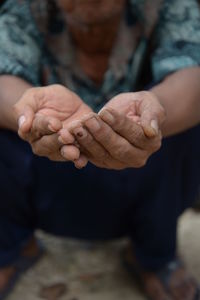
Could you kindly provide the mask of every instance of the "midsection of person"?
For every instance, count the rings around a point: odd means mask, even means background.
[[[105,73],[108,68],[110,56],[116,39],[122,17],[124,17],[125,5],[125,0],[121,0],[119,1],[85,1],[84,3],[80,1],[75,1],[72,5],[71,1],[58,1],[59,5],[63,9],[72,39],[75,46],[77,59],[85,74],[98,85],[102,85],[103,78]]]

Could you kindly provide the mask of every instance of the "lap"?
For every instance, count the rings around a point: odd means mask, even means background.
[[[4,194],[10,193],[10,201],[1,212],[5,214],[10,210],[14,216],[19,212],[21,218],[21,212],[35,217],[35,226],[58,234],[73,235],[87,237],[88,231],[91,236],[101,236],[103,231],[103,237],[122,234],[127,230],[129,218],[134,216],[134,206],[142,205],[140,210],[144,209],[145,201],[149,203],[156,201],[167,201],[162,199],[161,195],[165,194],[169,197],[176,193],[178,198],[183,197],[183,201],[180,211],[191,204],[191,197],[195,197],[199,181],[200,159],[199,155],[200,151],[199,139],[200,127],[196,128],[174,137],[165,140],[160,151],[153,155],[146,166],[141,169],[129,169],[122,171],[114,171],[99,169],[90,165],[83,170],[76,170],[72,164],[51,162],[46,159],[33,156],[28,145],[19,139],[15,134],[0,130],[0,162],[1,166],[0,179],[1,191],[4,186]],[[20,188],[16,189],[19,184]]]

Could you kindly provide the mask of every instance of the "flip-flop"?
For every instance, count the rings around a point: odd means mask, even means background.
[[[45,249],[41,242],[37,240],[37,243],[39,251],[37,255],[33,257],[29,258],[24,256],[20,256],[17,261],[13,264],[14,269],[15,267],[15,272],[10,281],[6,287],[0,294],[0,300],[4,300],[13,290],[17,281],[18,281],[23,274],[36,264],[43,255],[45,253]]]
[[[169,284],[172,274],[179,269],[184,267],[183,263],[177,258],[167,264],[162,270],[155,272],[155,275],[163,286],[165,288],[166,292],[170,292],[169,289]],[[126,257],[126,250],[121,252],[122,263],[125,268],[134,278],[141,290],[144,292],[142,276],[140,275],[145,271],[139,265],[138,263],[131,262],[130,263]],[[200,288],[196,283],[195,281],[194,281],[197,287],[196,288],[196,292],[194,297],[193,300],[200,300]],[[149,299],[153,300],[154,299],[148,298]],[[145,296],[149,297],[148,295]]]

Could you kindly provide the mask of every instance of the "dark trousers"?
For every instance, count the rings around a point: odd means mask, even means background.
[[[177,219],[184,209],[191,206],[197,196],[200,182],[200,125],[179,135],[164,140],[162,148],[150,158],[146,166],[140,169],[129,169],[121,171],[114,171],[99,169],[91,165],[82,170],[76,170],[72,164],[51,162],[47,159],[34,156],[31,152],[29,145],[19,139],[15,134],[8,131],[0,130],[0,267],[6,266],[16,260],[23,246],[31,237],[35,230],[39,228],[53,234],[62,236],[75,237],[92,240],[104,240],[128,235],[132,240],[137,258],[145,268],[154,269],[160,268],[167,262],[176,256],[176,235]]]

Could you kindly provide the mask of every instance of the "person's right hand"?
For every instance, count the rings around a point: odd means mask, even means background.
[[[63,86],[59,85],[51,85],[46,87],[32,88],[26,91],[20,100],[15,104],[14,109],[17,122],[18,120],[19,128],[18,133],[21,138],[27,141],[31,144],[34,153],[40,156],[45,156],[54,161],[63,161],[75,159],[83,159],[82,164],[85,164],[87,160],[83,155],[82,157],[77,146],[74,145],[75,141],[74,136],[67,132],[65,133],[70,135],[68,137],[69,143],[68,150],[65,154],[65,159],[60,153],[60,148],[63,144],[58,140],[58,136],[57,132],[62,128],[66,126],[73,121],[79,119],[92,111],[76,94]]]

